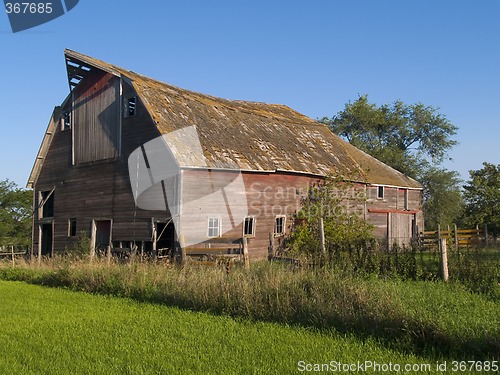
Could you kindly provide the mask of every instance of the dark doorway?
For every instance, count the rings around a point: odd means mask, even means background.
[[[53,248],[53,226],[52,222],[47,224],[41,224],[40,227],[40,244],[41,256],[52,256]]]
[[[166,223],[158,222],[156,224],[156,232],[157,236],[156,243],[156,249],[160,250],[161,249],[166,249],[173,250],[175,242],[175,228],[173,222]]]
[[[111,224],[111,220],[94,220],[94,226],[93,230],[94,244],[95,252],[99,254],[105,254],[108,247],[111,243],[111,230],[112,226]]]

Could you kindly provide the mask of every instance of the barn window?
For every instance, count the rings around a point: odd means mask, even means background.
[[[285,232],[285,227],[286,217],[284,216],[277,216],[275,220],[275,229],[274,231],[275,235],[283,235]]]
[[[383,199],[384,197],[384,186],[378,186],[377,191],[377,198],[379,199]]]
[[[75,237],[77,233],[77,231],[76,227],[77,223],[76,218],[72,218],[68,220],[68,236],[71,237]]]
[[[71,112],[66,112],[63,114],[62,123],[62,131],[71,129]]]
[[[220,218],[216,217],[212,217],[208,219],[208,237],[220,237],[221,231],[221,222]]]
[[[405,189],[404,192],[404,208],[405,210],[409,210],[409,189]]]
[[[49,191],[41,191],[39,194],[39,215],[41,218],[45,218],[54,217],[54,189],[53,189]]]
[[[243,235],[246,237],[251,237],[255,236],[255,218],[253,217],[246,217],[244,220],[244,221]]]
[[[130,97],[127,99],[126,106],[126,117],[130,117],[136,115],[136,97]]]

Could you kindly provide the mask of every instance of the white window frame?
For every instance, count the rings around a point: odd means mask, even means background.
[[[214,238],[221,237],[222,229],[222,222],[220,217],[214,217],[216,216],[212,217],[209,217],[207,221],[208,227],[207,232],[207,236],[210,238]],[[217,226],[211,224],[216,220],[217,224]],[[217,234],[215,235],[214,236],[213,230],[217,230]]]
[[[243,236],[246,237],[255,237],[256,221],[256,220],[255,216],[248,216],[244,218],[243,225]],[[251,233],[245,233],[247,219],[251,219],[252,221]]]
[[[274,228],[274,235],[277,236],[282,236],[285,234],[286,230],[286,215],[278,215],[275,217]],[[278,219],[283,219],[282,224],[282,232],[277,232],[278,226]]]

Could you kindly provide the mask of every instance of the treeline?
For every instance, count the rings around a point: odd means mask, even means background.
[[[484,162],[481,169],[469,171],[469,181],[462,181],[458,172],[444,168],[442,164],[449,152],[458,143],[454,138],[459,128],[452,124],[437,108],[419,103],[409,105],[399,101],[379,106],[369,102],[366,94],[345,105],[344,109],[332,117],[324,117],[319,121],[329,126],[331,130],[352,144],[408,176],[422,183],[424,187],[424,212],[426,229],[435,229],[438,225],[445,226],[456,224],[462,227],[472,227],[487,224],[489,233],[498,236],[500,232],[500,165]]]
[[[31,243],[32,207],[32,191],[21,189],[13,182],[8,180],[4,180],[0,182],[0,245],[27,245]]]

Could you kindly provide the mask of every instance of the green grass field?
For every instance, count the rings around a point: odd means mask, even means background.
[[[432,372],[425,369],[406,373],[435,373],[436,360],[407,355],[390,350],[371,339],[362,340],[351,335],[344,336],[334,332],[329,333],[270,323],[244,321],[198,312],[186,311],[157,304],[141,303],[128,299],[97,295],[25,284],[20,282],[0,281],[0,344],[0,374],[194,374],[281,374],[300,373],[298,363],[304,361],[300,368],[304,370],[308,364],[336,361],[346,364],[368,361],[384,364],[424,366],[431,363]]]
[[[500,360],[500,314],[499,285],[490,283],[496,278],[488,278],[485,293],[478,292],[485,269],[481,264],[469,263],[462,269],[468,272],[464,280],[474,281],[473,288],[461,282],[420,281],[372,275],[353,275],[341,269],[298,269],[267,262],[253,262],[249,271],[236,267],[228,274],[224,269],[189,265],[184,268],[146,263],[119,264],[57,257],[38,264],[19,261],[14,268],[10,262],[0,263],[0,326],[0,373],[30,374],[89,373],[135,374],[148,373],[281,374],[306,372],[306,365],[325,364],[331,372],[348,372],[334,361],[353,365],[375,363],[379,365],[398,364],[403,371],[406,364],[418,366],[419,371],[404,371],[399,373],[444,373],[436,370],[436,363],[448,362],[448,373],[468,373],[460,369],[452,370],[452,361],[478,361],[479,365]],[[379,368],[374,373],[396,373]]]

